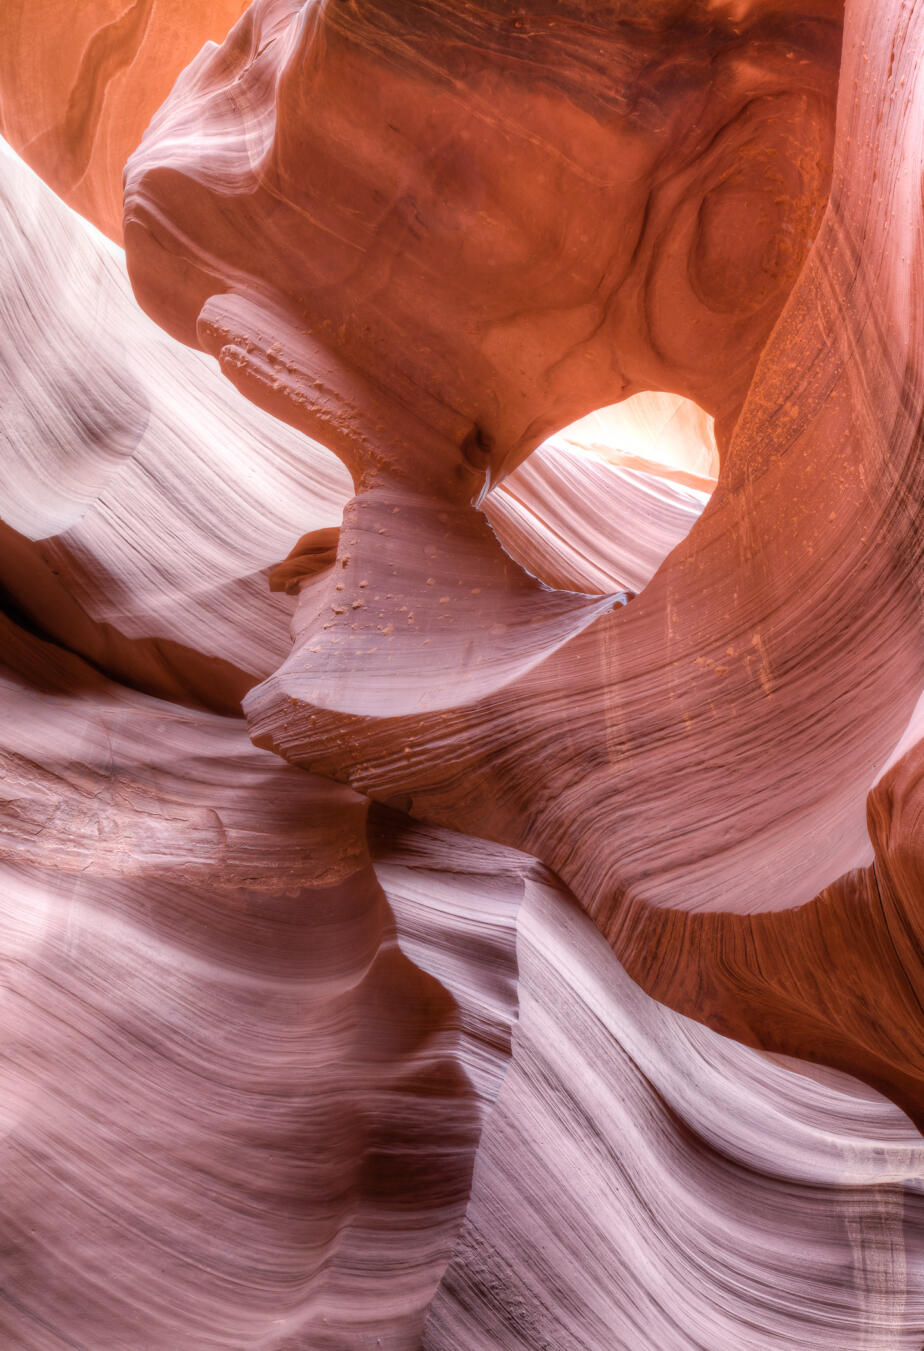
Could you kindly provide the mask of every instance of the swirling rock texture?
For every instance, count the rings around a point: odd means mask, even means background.
[[[208,39],[220,41],[246,8],[246,0],[204,0],[194,5],[175,0],[82,0],[78,7],[52,0],[5,0],[0,21],[0,132],[65,200],[118,240],[121,236],[121,170],[155,110],[167,95],[178,71]]]
[[[756,4],[340,0],[112,4],[46,4],[0,14],[0,234],[8,264],[0,300],[3,759],[0,1342],[31,1351],[326,1350],[533,1351],[918,1351],[924,1341],[924,980],[924,645],[921,601],[924,6],[914,0]]]

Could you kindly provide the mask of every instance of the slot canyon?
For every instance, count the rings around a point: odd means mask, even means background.
[[[923,1351],[924,1308],[924,0],[179,0],[0,0],[0,691],[0,1351]]]

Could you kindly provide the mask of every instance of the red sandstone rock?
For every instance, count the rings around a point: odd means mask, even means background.
[[[560,873],[630,965],[639,933],[671,932],[670,912],[710,912],[715,935],[735,927],[723,912],[790,911],[870,855],[862,821],[866,791],[904,727],[921,687],[920,541],[910,504],[920,502],[921,331],[910,288],[921,267],[919,15],[851,8],[840,80],[833,188],[825,210],[840,26],[837,10],[703,9],[670,10],[594,11],[594,47],[582,6],[511,16],[499,7],[468,10],[462,26],[432,7],[298,5],[257,3],[219,53],[207,53],[184,74],[128,166],[125,227],[132,279],[141,303],[176,336],[205,345],[240,389],[272,413],[323,438],[345,461],[357,487],[334,565],[301,595],[293,654],[246,702],[257,743],[419,815],[534,851]],[[517,574],[468,502],[502,478],[554,426],[645,387],[681,391],[716,416],[722,470],[710,507],[635,602],[608,615]],[[697,973],[720,961],[724,939],[703,952],[672,949],[685,1011],[734,1027]],[[762,973],[771,1007],[786,1001],[799,946],[795,920],[779,919],[780,967]],[[890,1080],[844,1050],[834,1058],[911,1102],[901,1066]],[[656,985],[661,949],[642,946],[648,986]],[[791,1027],[783,1049],[804,1048],[811,1033]]]
[[[113,685],[72,656],[3,621],[4,790],[0,808],[0,1029],[0,1170],[5,1182],[0,1237],[0,1341],[10,1349],[70,1346],[176,1351],[177,1346],[341,1348],[366,1344],[414,1348],[463,1219],[483,1112],[499,1087],[514,1005],[513,918],[528,860],[487,855],[492,905],[474,874],[465,882],[452,847],[430,839],[409,865],[401,829],[380,830],[379,848],[392,892],[424,891],[424,912],[409,929],[414,959],[405,954],[366,842],[366,803],[347,789],[294,771],[250,748],[238,720],[182,709]],[[441,952],[448,931],[468,950],[463,969]]]
[[[197,0],[194,5],[175,0],[83,0],[78,5],[47,0],[38,5],[22,0],[5,0],[0,18],[0,133],[62,198],[115,239],[121,238],[121,180],[123,164],[183,67],[207,40],[220,41],[246,8],[246,0]]]
[[[183,74],[130,166],[126,238],[138,296],[171,334],[204,346],[261,413],[143,320],[126,299],[117,258],[10,164],[0,224],[13,271],[0,364],[5,403],[0,575],[20,624],[4,628],[9,803],[2,809],[5,1218],[0,1244],[0,1328],[16,1348],[337,1347],[601,1351],[616,1330],[631,1351],[918,1348],[922,1302],[918,1148],[900,1114],[855,1082],[768,1051],[859,1074],[924,1123],[921,1005],[924,744],[914,722],[894,749],[921,689],[921,163],[921,7],[848,10],[831,198],[826,207],[841,16],[836,6],[476,7],[267,1]],[[94,37],[47,59],[34,101],[21,82],[41,26],[10,9],[0,99],[6,131],[61,194],[109,229],[119,158],[207,27],[234,17],[198,11],[169,44],[170,14],[157,5],[77,16]],[[702,405],[678,419],[669,472],[632,444],[595,463],[545,433],[634,391],[676,390]],[[347,788],[291,769],[243,743],[238,701],[259,681],[246,706],[258,742],[469,838],[372,809]],[[632,985],[562,886],[511,843],[554,866],[655,1004]],[[305,430],[338,451],[357,488],[337,529],[347,481]],[[519,1031],[511,1052],[513,911],[518,931]],[[716,415],[720,481],[701,517],[712,469],[706,414]],[[472,1174],[481,1123],[510,1054],[513,1062]]]
[[[549,434],[581,415],[640,389],[673,389],[718,416],[726,442],[759,353],[815,233],[828,188],[841,8],[826,1],[797,14],[785,5],[746,6],[743,15],[704,4],[617,9],[572,3],[511,14],[505,5],[470,6],[459,29],[451,9],[420,3],[351,6],[260,0],[217,51],[205,51],[183,74],[127,168],[125,230],[135,289],[142,304],[174,335],[213,350],[236,381],[280,416],[320,436],[345,459],[362,489],[389,478],[467,501],[474,487],[498,480]]]

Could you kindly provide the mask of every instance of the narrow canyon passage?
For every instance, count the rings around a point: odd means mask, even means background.
[[[399,0],[89,0],[77,10],[7,0],[0,21],[0,632],[0,1344],[18,1351],[914,1351],[924,1346],[924,559],[923,555],[924,6],[917,0],[747,0],[746,4]]]

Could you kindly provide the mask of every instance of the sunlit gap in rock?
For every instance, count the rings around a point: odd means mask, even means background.
[[[639,593],[674,547],[691,531],[714,487],[719,465],[712,418],[693,402],[671,393],[645,392],[618,404],[596,410],[548,439],[485,500],[482,506],[506,552],[523,567],[551,587],[590,594]]]

